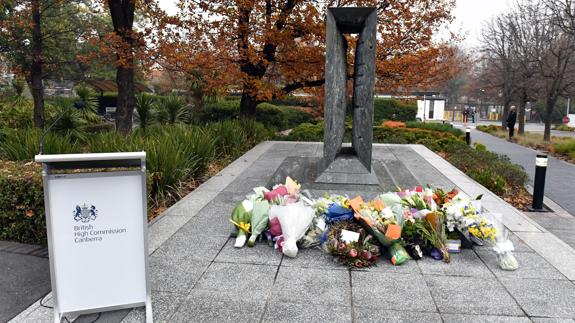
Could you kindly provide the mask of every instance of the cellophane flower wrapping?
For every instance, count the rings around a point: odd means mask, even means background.
[[[514,246],[512,242],[509,238],[509,232],[502,222],[502,215],[495,213],[487,213],[483,215],[491,223],[495,230],[495,238],[491,241],[487,241],[497,256],[499,265],[501,269],[511,271],[518,269],[519,265],[513,254]]]
[[[269,203],[265,200],[261,201],[257,201],[253,203],[253,207],[251,219],[251,231],[252,229],[251,235],[248,241],[248,246],[253,247],[255,243],[258,236],[267,228],[268,224]]]
[[[314,211],[312,207],[306,206],[301,202],[298,202],[282,206],[272,205],[270,212],[276,214],[282,229],[283,239],[283,243],[282,250],[283,254],[289,257],[296,257],[298,252],[297,241],[302,238],[308,229],[314,217]]]
[[[244,246],[247,238],[247,234],[251,233],[250,232],[251,226],[251,219],[253,206],[253,202],[248,200],[244,200],[236,205],[232,212],[230,221],[234,224],[238,231],[236,239],[235,247],[240,248]]]

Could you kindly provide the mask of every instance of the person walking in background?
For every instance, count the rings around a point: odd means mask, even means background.
[[[510,110],[506,121],[509,132],[509,141],[511,141],[514,135],[514,129],[517,117],[516,110],[515,106],[512,106]]]

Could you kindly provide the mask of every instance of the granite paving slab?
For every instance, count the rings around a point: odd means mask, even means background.
[[[168,323],[170,318],[186,299],[187,293],[185,294],[170,293],[166,292],[153,291],[152,294],[153,318],[155,323]],[[127,323],[132,323],[145,322],[145,312],[143,308],[139,308],[133,311],[132,311],[122,320]]]
[[[477,277],[441,276],[436,276],[424,275],[425,279],[428,284],[432,294],[440,313],[457,314],[507,315],[523,316],[524,313],[515,301],[500,283],[495,278]]]
[[[523,279],[503,278],[500,280],[505,287],[521,306],[529,316],[560,318],[575,318],[575,304],[573,301],[575,298],[575,286],[572,282],[564,280]]]
[[[193,290],[187,297],[183,303],[179,306],[174,314],[167,320],[174,323],[205,322],[258,322],[264,311],[265,305],[265,300],[261,300],[256,296],[251,295],[241,298],[242,291],[230,289],[228,292],[219,292],[204,290]]]
[[[423,274],[428,275],[466,276],[477,277],[484,277],[493,278],[493,275],[489,269],[484,265],[483,261],[479,258],[474,250],[470,249],[463,249],[459,254],[455,253],[451,255],[451,262],[448,264],[442,261],[438,261],[428,257],[426,257],[416,262]],[[495,254],[490,254],[494,257],[495,257]]]
[[[508,316],[479,315],[457,314],[442,314],[443,322],[446,323],[528,323],[532,321],[528,317]]]
[[[398,311],[379,309],[360,307],[356,306],[354,309],[354,322],[380,322],[389,323],[404,322],[425,323],[442,322],[441,316],[437,313],[431,312],[405,311]]]
[[[352,322],[351,308],[346,306],[333,306],[313,304],[296,304],[283,301],[278,301],[272,300],[267,306],[262,322],[286,322],[310,323],[323,322],[342,322],[340,323]]]
[[[256,264],[278,266],[282,260],[282,254],[269,245],[265,242],[256,243],[255,247],[234,248],[235,239],[229,239],[225,245],[221,250],[215,259],[216,262],[224,262],[246,264]]]
[[[376,309],[410,311],[433,312],[437,310],[428,288],[422,275],[418,274],[395,274],[389,273],[383,274],[379,272],[372,271],[368,272],[352,271],[353,300],[354,306]]]
[[[523,252],[514,253],[514,255],[519,265],[518,269],[514,271],[506,271],[501,269],[498,264],[498,260],[495,253],[488,251],[478,251],[478,253],[481,258],[489,267],[494,274],[499,277],[519,279],[553,279],[564,280],[568,279],[550,264],[542,257],[535,253]]]
[[[340,270],[331,270],[312,268],[288,267],[281,266],[278,273],[277,279],[274,285],[272,299],[281,302],[287,302],[299,304],[313,304],[333,306],[346,306],[351,307],[350,277],[348,271]]]
[[[203,290],[216,292],[231,295],[239,300],[244,299],[246,295],[244,293],[249,293],[250,297],[258,299],[266,299],[271,293],[273,284],[278,268],[274,266],[247,264],[223,263],[219,263],[213,262],[194,287],[195,290]]]

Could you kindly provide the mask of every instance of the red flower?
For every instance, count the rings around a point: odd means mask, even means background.
[[[356,249],[351,249],[349,252],[350,257],[355,258],[358,256],[358,253]]]

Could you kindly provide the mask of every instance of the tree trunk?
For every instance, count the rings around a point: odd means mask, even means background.
[[[518,134],[524,134],[525,124],[525,112],[527,100],[527,95],[525,91],[523,91],[520,100],[519,105],[518,118],[519,123]]]
[[[125,134],[128,133],[132,130],[132,123],[133,111],[135,106],[134,75],[134,70],[128,67],[118,66],[117,69],[116,81],[118,88],[117,106],[116,115],[116,130],[121,133]]]
[[[196,112],[198,112],[200,111],[202,106],[203,94],[201,93],[194,93],[193,97],[194,103],[194,108]]]
[[[507,129],[507,125],[506,121],[509,113],[510,107],[510,100],[505,100],[504,104],[504,108],[501,121],[501,127],[505,130]]]
[[[243,86],[242,95],[240,103],[240,116],[247,117],[255,117],[256,113],[256,108],[259,103],[256,97],[257,93],[257,89],[248,82],[250,81],[246,81]]]
[[[551,135],[550,132],[551,128],[552,114],[557,98],[555,97],[548,97],[546,101],[545,112],[545,117],[544,124],[545,122],[544,137],[544,141],[549,142],[550,142]]]
[[[132,127],[132,116],[135,105],[134,90],[134,59],[133,55],[135,42],[132,34],[135,8],[135,1],[121,0],[108,0],[108,3],[115,33],[121,37],[124,48],[120,48],[116,53],[118,61],[116,80],[118,91],[118,95],[116,115],[116,130],[121,133],[127,133],[131,131]]]
[[[32,94],[34,106],[34,124],[36,128],[44,128],[44,92],[42,78],[43,69],[42,54],[42,41],[41,18],[40,7],[39,0],[34,0],[32,3],[32,18],[33,22],[32,45],[32,60],[28,83]]]

